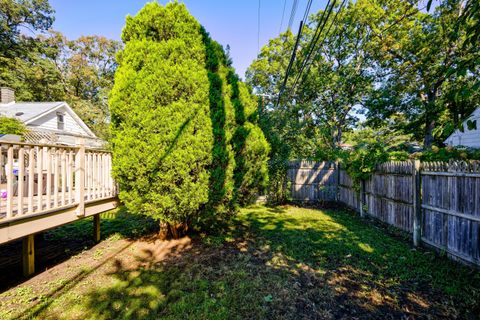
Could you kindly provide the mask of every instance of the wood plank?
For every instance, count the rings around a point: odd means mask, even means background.
[[[28,183],[28,205],[27,214],[29,213],[33,213],[34,195],[34,186],[35,164],[34,158],[35,154],[35,149],[34,147],[30,147],[29,152],[29,156]]]
[[[7,183],[7,194],[6,211],[6,215],[7,219],[12,217],[12,213],[14,209],[13,207],[14,189],[14,176],[13,172],[14,154],[14,149],[13,145],[9,145],[7,151],[7,167],[6,171]]]
[[[18,199],[17,210],[17,215],[22,215],[24,210],[24,190],[25,168],[25,151],[24,147],[20,147],[19,150],[18,155],[19,163],[18,174],[17,195]]]
[[[45,148],[36,148],[37,152],[37,162],[38,160],[37,167],[37,210],[39,211],[43,210],[43,193],[44,187],[43,183],[44,179],[44,171],[45,165],[49,164],[48,160],[48,156],[49,152],[48,148],[44,147]],[[49,177],[48,174],[45,176],[48,181]],[[47,188],[46,192],[48,193],[48,182],[46,188]]]
[[[52,181],[52,160],[52,153],[55,149],[56,148],[49,149],[51,148],[47,148],[46,159],[47,176],[46,183],[47,187],[46,194],[46,208],[49,209],[51,208],[51,201]]]
[[[435,207],[428,205],[422,205],[422,208],[425,209],[448,215],[463,218],[472,221],[480,222],[480,218],[479,216],[469,215],[457,212],[452,210],[443,209],[436,207]]]

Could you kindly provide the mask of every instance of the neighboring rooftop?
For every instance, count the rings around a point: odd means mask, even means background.
[[[65,104],[65,102],[15,102],[15,92],[13,89],[6,87],[0,87],[0,116],[5,116],[11,118],[15,118],[25,123],[27,123],[31,120],[55,108]]]
[[[21,121],[25,123],[32,119],[53,109],[65,103],[63,102],[21,102],[17,103],[13,101],[7,104],[0,103],[0,115],[12,118],[16,118]]]

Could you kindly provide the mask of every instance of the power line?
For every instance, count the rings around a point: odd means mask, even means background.
[[[313,61],[306,61],[307,69],[303,78],[302,81],[303,82],[308,73],[313,62],[318,55],[321,51],[321,48],[327,37],[333,25],[334,25],[339,14],[345,4],[346,0],[343,0],[336,13],[332,21],[332,22],[328,28],[322,41],[319,47],[319,50],[315,55],[312,60]],[[294,83],[294,85],[291,91],[293,93],[295,89],[298,82],[298,81],[302,75],[302,72],[300,72],[297,77]],[[329,14],[330,16],[331,10],[328,15],[326,20],[328,20]]]
[[[307,4],[305,12],[302,20],[306,22],[308,17],[308,13],[309,14],[312,3],[312,0],[309,0]]]
[[[288,29],[292,29],[291,28],[293,24],[294,19],[298,5],[298,0],[294,0],[294,2],[293,2],[290,16],[288,25]]]
[[[299,27],[299,31],[298,31],[296,40],[291,57],[290,58],[289,62],[284,79],[279,95],[277,103],[278,106],[278,103],[285,87],[288,79],[291,68],[295,59],[297,49],[301,35],[301,33],[303,26],[303,21],[301,21]]]
[[[303,61],[302,61],[299,73],[298,73],[294,82],[293,88],[295,88],[301,75],[305,69],[309,61],[311,56],[314,51],[326,25],[333,9],[336,3],[336,0],[334,0],[329,7],[330,0],[327,4],[326,8],[323,12],[320,20],[318,23],[314,36],[311,41],[307,50],[307,53]]]
[[[281,33],[283,24],[284,17],[285,13],[286,5],[287,0],[284,0],[284,4],[283,9],[281,21],[279,30],[279,34]]]
[[[303,30],[304,25],[304,21],[303,19],[300,23],[298,32],[294,47],[292,53],[286,72],[284,80],[280,90],[276,104],[277,106],[279,102],[282,94],[284,90],[295,59],[298,46]],[[304,14],[304,18],[305,20],[308,16],[311,6],[313,0],[309,0]]]

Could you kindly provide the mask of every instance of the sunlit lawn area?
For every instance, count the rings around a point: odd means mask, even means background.
[[[399,319],[409,315],[415,318],[455,318],[476,319],[480,312],[480,273],[452,262],[425,250],[413,250],[407,240],[398,235],[394,236],[370,221],[364,221],[352,213],[341,211],[309,209],[286,206],[273,208],[255,207],[242,210],[226,234],[219,236],[195,235],[189,238],[161,243],[148,235],[149,229],[139,230],[138,218],[125,214],[102,221],[105,226],[135,229],[131,232],[116,233],[110,230],[108,239],[24,283],[0,294],[0,318],[77,319],[301,319]],[[50,233],[49,237],[74,237],[91,227],[87,222],[80,222],[71,227]],[[134,238],[140,232],[147,235]]]

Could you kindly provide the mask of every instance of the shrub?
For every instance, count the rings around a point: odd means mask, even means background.
[[[184,5],[170,2],[164,8],[157,3],[149,3],[134,17],[128,17],[122,36],[126,48],[118,56],[118,67],[115,77],[115,84],[109,97],[112,116],[113,173],[120,186],[120,197],[130,211],[149,215],[161,222],[162,236],[166,236],[168,229],[174,237],[180,236],[191,225],[200,219],[199,208],[208,201],[209,174],[208,169],[211,164],[211,152],[213,144],[211,119],[209,115],[208,92],[208,76],[205,64],[205,52],[198,22],[189,14]]]
[[[156,3],[149,3],[134,17],[128,17],[122,36],[125,46],[118,56],[118,67],[110,100],[112,119],[111,131],[114,154],[113,163],[113,173],[120,186],[120,197],[130,211],[149,215],[161,222],[164,237],[169,232],[176,238],[192,226],[207,228],[227,220],[235,210],[237,203],[249,203],[264,187],[268,179],[267,164],[269,147],[262,132],[256,124],[256,102],[247,86],[239,81],[222,46],[212,40],[208,34],[188,12],[184,5],[173,2],[163,7]]]
[[[22,135],[26,133],[27,129],[25,125],[20,121],[14,118],[9,118],[4,116],[0,116],[0,134],[7,134]]]
[[[236,199],[240,205],[245,205],[253,203],[256,199],[258,195],[265,192],[268,184],[268,156],[270,148],[261,129],[257,126],[249,122],[247,122],[237,130],[234,139],[238,144],[234,146],[237,153],[236,160],[235,181]]]
[[[207,221],[209,226],[226,221],[236,209],[237,204],[244,205],[252,202],[259,193],[263,192],[268,179],[267,166],[269,147],[263,134],[256,122],[257,101],[245,84],[240,81],[234,70],[230,65],[230,60],[221,45],[211,39],[208,33],[202,29],[203,36],[206,52],[206,57],[210,88],[209,100],[210,104],[210,114],[213,126],[214,144],[212,155],[213,159],[211,171],[209,201],[205,208],[206,214],[211,217]]]
[[[451,160],[480,160],[480,149],[476,149],[463,147],[449,147],[441,148],[434,146],[430,149],[422,152],[414,153],[413,157],[421,160],[422,161],[442,161],[447,162]]]

